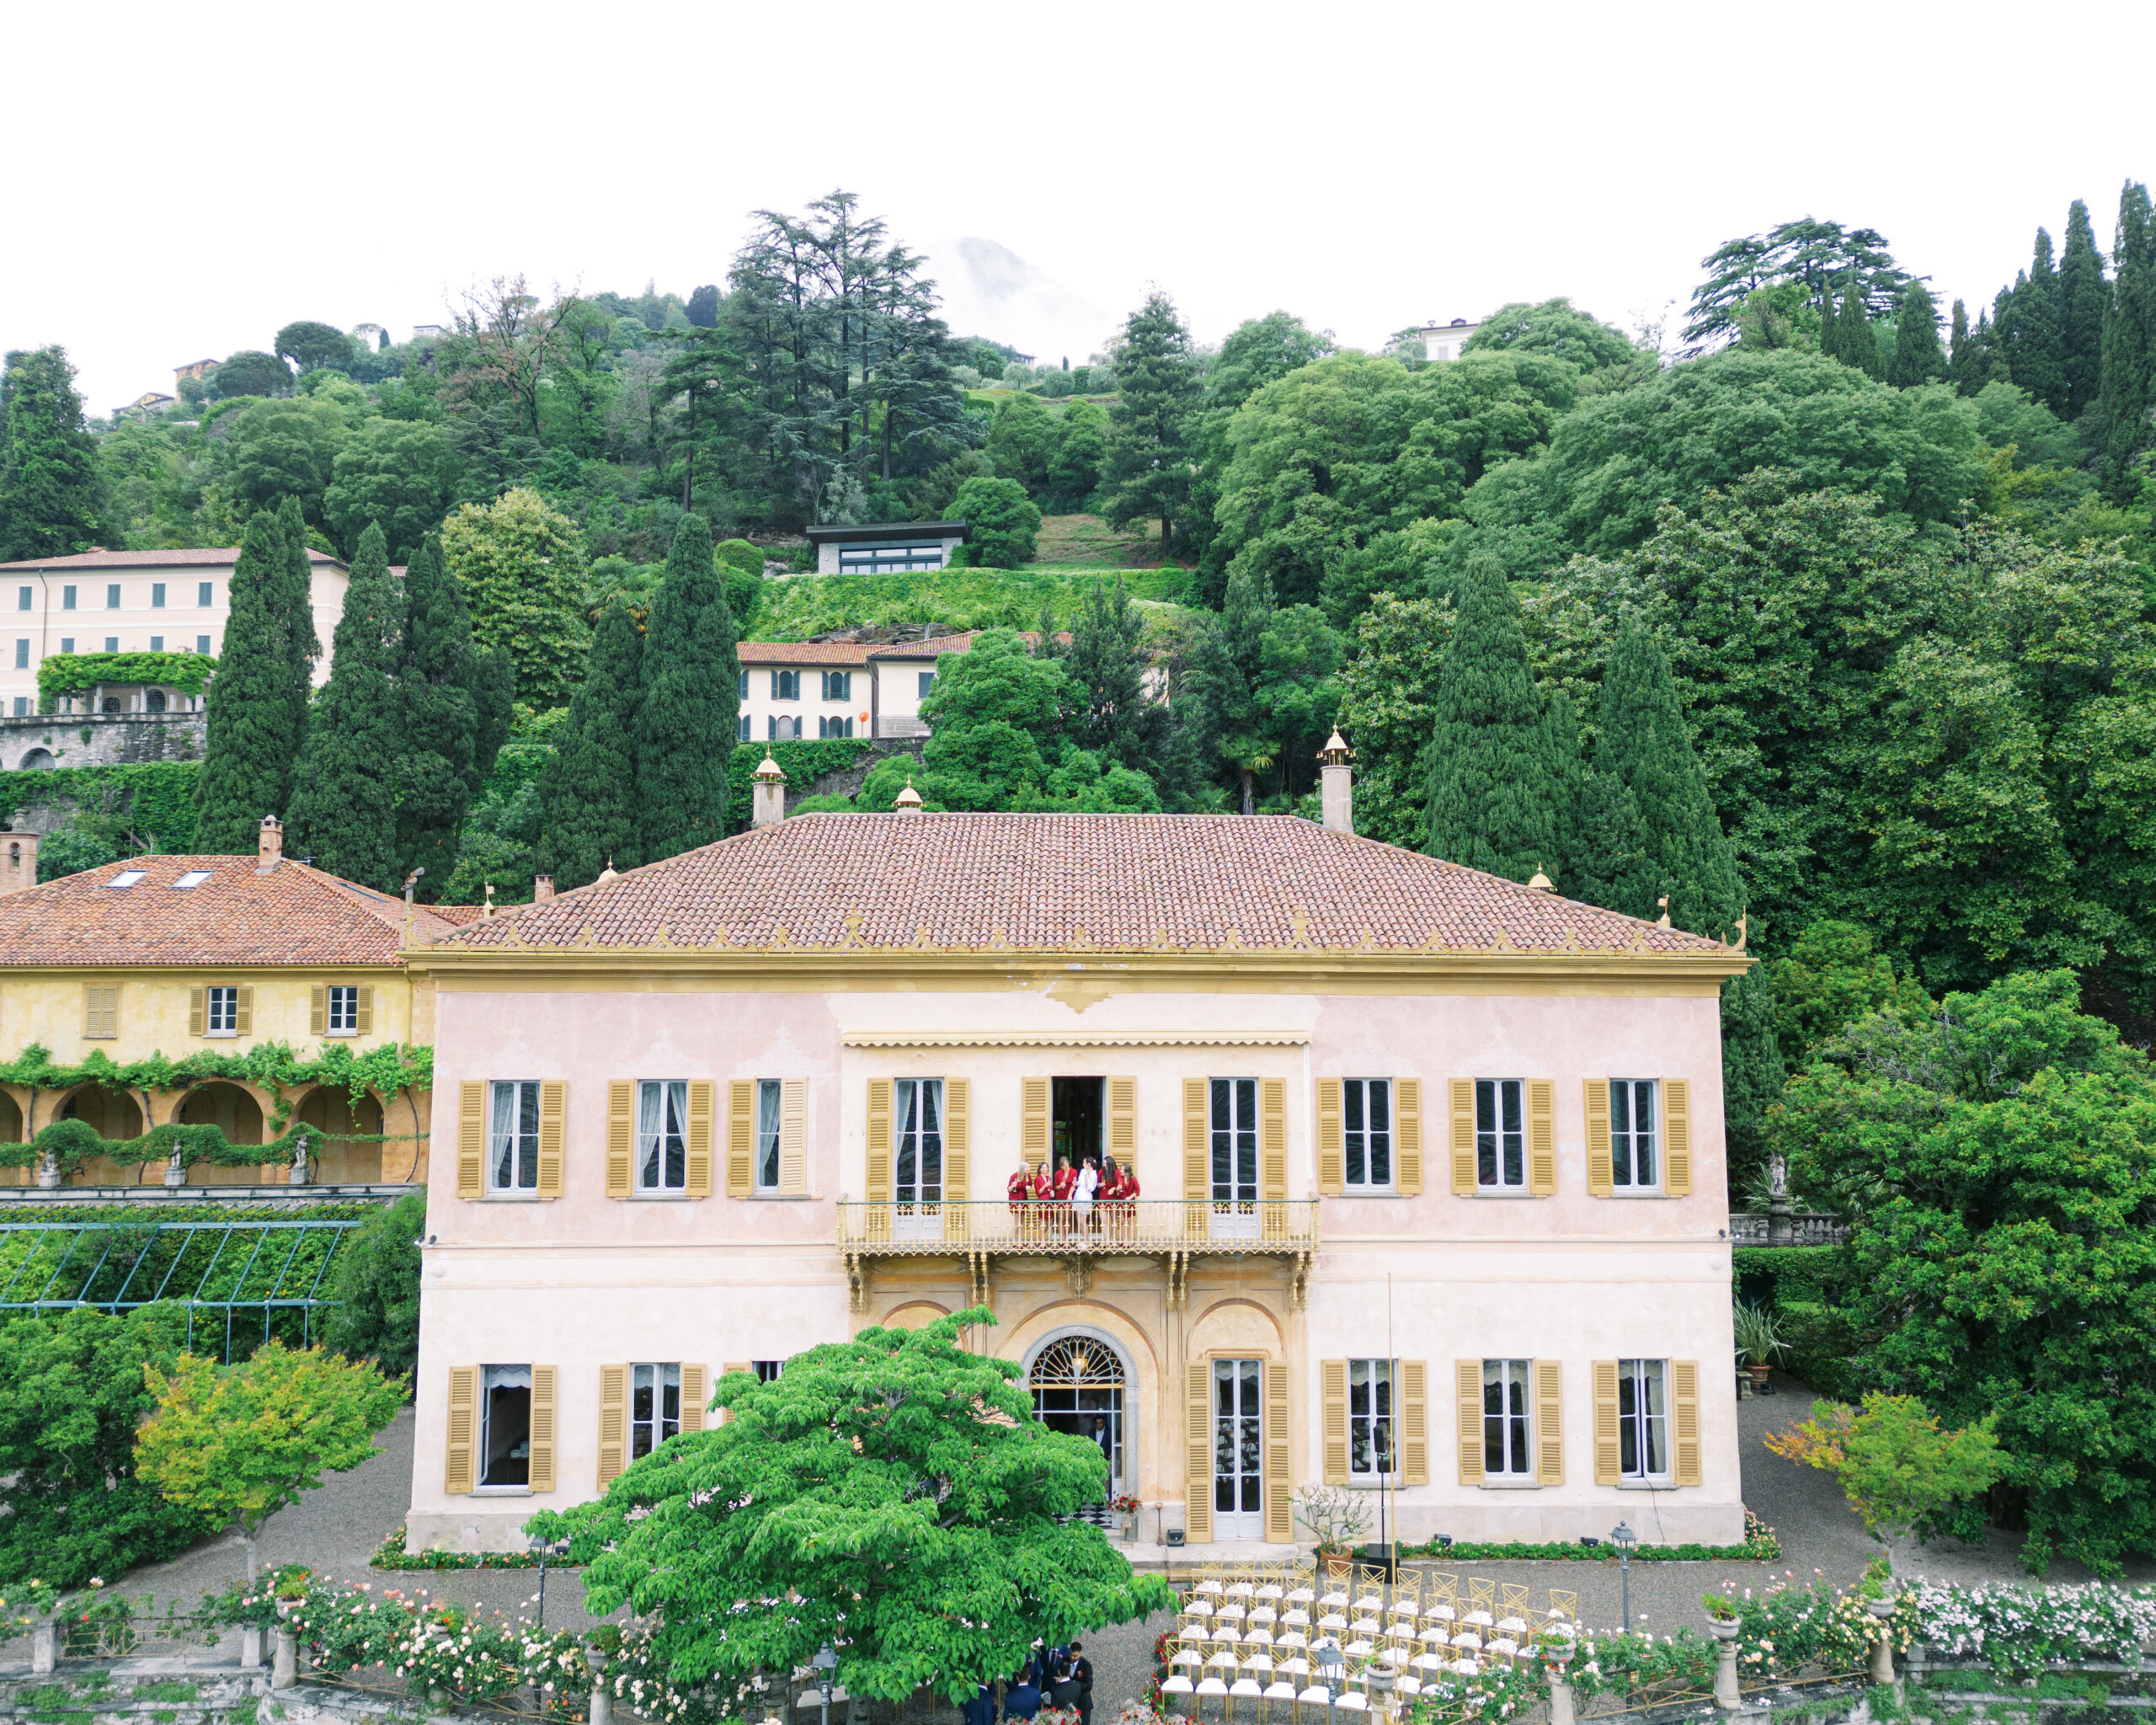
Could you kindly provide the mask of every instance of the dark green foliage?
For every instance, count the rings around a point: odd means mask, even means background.
[[[1888,959],[1876,951],[1872,932],[1854,923],[1829,919],[1808,927],[1783,957],[1769,961],[1767,969],[1775,1003],[1777,1040],[1791,1071],[1803,1071],[1849,1028],[1874,1013],[1885,1013],[1912,1027],[1932,1017],[1935,1005],[1913,978],[1898,974]]]
[[[278,505],[279,523],[283,535],[283,551],[265,587],[265,606],[272,628],[277,632],[288,661],[287,688],[295,738],[303,737],[312,695],[313,668],[323,649],[316,631],[312,603],[312,567],[302,505],[297,497],[286,495]]]
[[[1956,300],[1947,375],[1959,393],[1974,397],[1990,383],[2008,382],[2008,369],[1992,326],[1988,308],[1980,307],[1977,325],[1969,327],[1961,301]]]
[[[211,376],[212,393],[221,399],[245,397],[275,397],[291,394],[294,376],[287,366],[273,355],[254,350],[243,350],[230,355]]]
[[[396,694],[402,705],[402,789],[396,815],[396,848],[401,869],[425,868],[418,891],[428,901],[440,900],[451,873],[461,822],[483,775],[478,759],[478,704],[472,690],[478,674],[470,616],[458,582],[447,569],[437,536],[430,534],[422,542],[407,569],[403,596],[405,611]]]
[[[2100,384],[2102,333],[2108,293],[2102,255],[2095,247],[2088,206],[2079,198],[2071,205],[2058,274],[2059,350],[2065,387],[2064,418],[2076,418],[2097,399]]]
[[[496,756],[510,734],[516,697],[514,661],[506,649],[494,646],[476,654],[473,691],[477,719],[473,764],[467,782],[475,786],[483,782],[492,770]]]
[[[686,312],[689,323],[694,328],[707,328],[716,327],[721,296],[718,287],[712,283],[697,286],[692,291],[686,303]]]
[[[618,870],[634,867],[640,861],[635,772],[643,638],[618,599],[603,612],[594,634],[586,674],[571,699],[567,718],[554,731],[555,750],[542,779],[541,799],[545,810],[538,857],[540,872],[553,876],[558,891],[588,884],[610,864]]]
[[[387,893],[401,884],[396,807],[403,746],[403,714],[392,677],[402,646],[403,600],[388,573],[384,536],[379,527],[369,526],[360,538],[334,640],[332,674],[309,718],[288,814],[286,843],[292,854],[312,857],[314,866]]]
[[[38,857],[38,879],[42,883],[100,867],[118,860],[121,852],[99,835],[77,827],[66,827],[48,836],[40,846]]]
[[[1694,292],[1684,338],[1697,354],[1726,339],[1735,332],[1741,308],[1753,292],[1788,282],[1801,285],[1807,304],[1823,312],[1831,290],[1854,279],[1869,303],[1870,316],[1888,312],[1910,278],[1895,264],[1883,237],[1874,229],[1845,229],[1840,223],[1806,218],[1782,223],[1767,232],[1726,241],[1700,264],[1708,276]]]
[[[196,850],[197,790],[202,764],[191,761],[48,770],[34,773],[13,773],[0,780],[0,808],[10,819],[28,807],[71,804],[77,810],[74,830],[82,831],[94,820],[97,836],[115,856],[152,850],[179,854]],[[40,851],[40,879],[51,849],[51,841]]]
[[[420,1295],[420,1239],[425,1232],[426,1207],[424,1194],[404,1196],[343,1236],[335,1258],[330,1296],[340,1303],[329,1311],[322,1342],[328,1348],[352,1360],[370,1360],[392,1379],[411,1373],[415,1369]]]
[[[257,846],[261,820],[284,809],[302,734],[296,720],[290,639],[271,610],[286,558],[286,538],[278,515],[264,511],[250,518],[230,583],[230,604],[218,673],[206,694],[207,743],[197,791],[199,850],[211,854],[252,854]]]
[[[819,739],[763,743],[737,747],[727,761],[728,829],[738,831],[749,826],[753,813],[753,774],[767,751],[787,775],[789,796],[805,797],[816,782],[827,774],[848,772],[874,750],[869,740],[857,739]],[[909,771],[918,769],[915,756],[905,756]],[[854,804],[840,798],[844,807],[853,808]]]
[[[2139,489],[2135,461],[2156,437],[2148,417],[2156,403],[2156,220],[2146,185],[2129,181],[2121,192],[2114,254],[2114,278],[2111,311],[2102,334],[2100,403],[2109,430],[2105,450],[2105,484],[2116,500],[2129,501]]]
[[[1404,598],[1380,590],[1354,622],[1354,650],[1342,667],[1337,723],[1355,757],[1353,804],[1356,830],[1365,836],[1413,849],[1422,841],[1428,776],[1426,753],[1435,724],[1435,686],[1451,623],[1450,610],[1422,595]],[[1576,886],[1560,881],[1568,896],[1582,896]]]
[[[354,341],[334,326],[318,322],[302,320],[288,323],[278,331],[273,344],[275,356],[289,362],[301,373],[321,368],[350,371],[356,355]]]
[[[1141,771],[1152,767],[1164,737],[1167,713],[1161,705],[1147,698],[1144,684],[1145,661],[1139,646],[1143,633],[1143,618],[1131,606],[1124,584],[1118,576],[1112,590],[1096,579],[1083,610],[1071,627],[1072,642],[1062,665],[1083,707],[1072,714],[1071,724],[1079,745],[1114,764]]]
[[[323,516],[338,542],[352,551],[366,525],[379,524],[386,535],[392,563],[408,563],[426,536],[437,531],[455,496],[460,465],[438,428],[430,424],[382,418],[364,421],[336,446],[322,506]]]
[[[1936,303],[1923,281],[1911,281],[1897,307],[1893,356],[1887,380],[1897,387],[1908,387],[1937,381],[1946,375],[1946,358],[1938,339]]]
[[[82,402],[73,386],[74,371],[63,348],[51,346],[33,351],[9,351],[0,379],[0,562],[79,554],[106,537],[104,489],[97,463],[95,444],[83,428]]]
[[[1161,553],[1165,558],[1190,489],[1189,457],[1192,418],[1199,403],[1200,385],[1190,334],[1167,295],[1156,290],[1129,318],[1112,353],[1118,392],[1111,410],[1105,484],[1107,517],[1116,527],[1154,516],[1161,521]]]
[[[1862,285],[1852,278],[1844,280],[1838,310],[1828,302],[1821,339],[1821,352],[1854,369],[1871,376],[1877,372],[1877,346],[1872,333]]]
[[[1620,331],[1574,307],[1568,298],[1558,297],[1532,305],[1510,302],[1486,317],[1465,347],[1465,352],[1498,351],[1545,354],[1566,361],[1585,373],[1630,366],[1641,356],[1639,349]]]
[[[2053,263],[2052,239],[2047,231],[2038,228],[2031,270],[2015,283],[2012,337],[2006,353],[2012,382],[2056,412],[2064,409],[2068,392],[2063,359],[2059,281]]]
[[[725,766],[735,743],[739,718],[737,633],[712,555],[709,528],[701,515],[686,516],[675,531],[660,586],[648,619],[636,734],[636,780],[641,861],[654,862],[716,841],[726,835]]]
[[[950,505],[953,518],[968,522],[967,556],[969,566],[1009,569],[1033,560],[1042,515],[1021,483],[1015,479],[977,478],[964,481]]]
[[[133,1474],[135,1429],[155,1404],[144,1383],[144,1365],[169,1367],[186,1342],[185,1308],[173,1305],[146,1307],[121,1318],[85,1308],[0,1322],[0,1586],[35,1577],[63,1588],[81,1587],[93,1575],[117,1578],[140,1564],[171,1557],[215,1530],[211,1519],[170,1505]],[[118,1235],[115,1247],[127,1252],[129,1236]]]

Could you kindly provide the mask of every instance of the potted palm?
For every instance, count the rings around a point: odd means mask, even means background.
[[[1780,1332],[1774,1314],[1764,1307],[1739,1302],[1733,1308],[1734,1344],[1755,1394],[1770,1393],[1769,1375],[1774,1363],[1790,1352],[1789,1343]]]
[[[1307,1483],[1297,1492],[1294,1514],[1312,1535],[1318,1555],[1328,1576],[1344,1578],[1352,1573],[1354,1546],[1370,1530],[1370,1513],[1362,1495],[1345,1488]]]

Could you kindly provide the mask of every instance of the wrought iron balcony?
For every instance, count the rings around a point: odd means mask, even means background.
[[[1222,1203],[1142,1199],[1094,1204],[1089,1214],[1066,1202],[1014,1204],[1002,1199],[933,1204],[846,1202],[839,1204],[838,1245],[851,1258],[989,1253],[1066,1258],[1077,1256],[1305,1253],[1318,1245],[1320,1206],[1315,1199]]]

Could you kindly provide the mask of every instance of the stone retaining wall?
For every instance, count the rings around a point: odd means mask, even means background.
[[[46,767],[134,765],[167,761],[200,760],[206,742],[206,713],[196,712],[159,714],[127,713],[72,716],[55,714],[21,718],[0,717],[0,771],[14,772]],[[33,819],[24,823],[24,830],[47,830]]]

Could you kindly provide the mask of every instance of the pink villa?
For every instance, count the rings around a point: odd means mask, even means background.
[[[755,829],[718,844],[456,929],[404,958],[436,998],[437,1153],[430,1160],[411,1545],[462,1550],[520,1547],[529,1514],[594,1496],[638,1455],[703,1422],[723,1373],[774,1375],[808,1347],[985,1303],[998,1321],[971,1339],[1022,1365],[1043,1418],[1103,1446],[1113,1499],[1135,1499],[1134,1541],[1259,1551],[1308,1540],[1292,1502],[1306,1483],[1380,1493],[1394,1539],[1569,1540],[1628,1521],[1650,1542],[1741,1539],[1717,991],[1751,961],[1737,949],[1354,836],[1341,761],[1328,767],[1327,821],[1201,815],[820,814],[782,820],[766,783]],[[1013,1202],[1013,1176],[1091,1161],[1113,1196]]]

